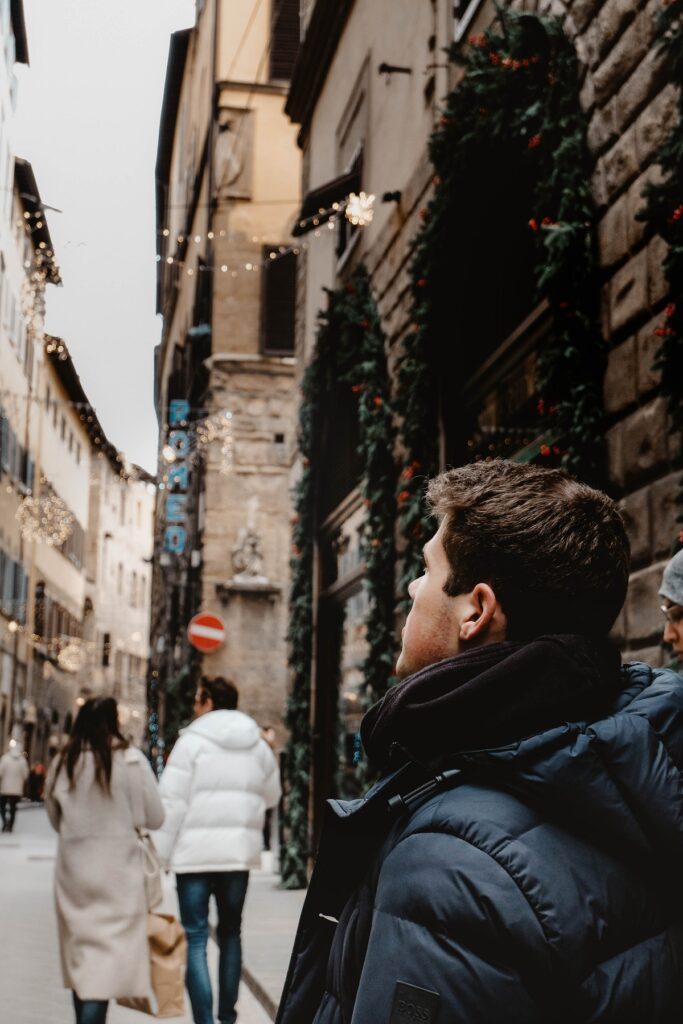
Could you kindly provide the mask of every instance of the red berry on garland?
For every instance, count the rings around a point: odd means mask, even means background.
[[[424,288],[427,284],[428,283],[426,278],[419,278],[416,282],[416,286],[420,288]]]
[[[674,211],[671,218],[670,217],[669,223],[673,223],[679,221],[683,215],[683,205],[679,205]]]
[[[376,548],[380,546],[381,544],[380,540],[376,538],[373,538],[370,543],[372,547]]]
[[[489,52],[489,57],[490,63],[494,66],[499,66],[501,63],[501,59],[498,53],[494,51]]]
[[[546,457],[550,456],[551,452],[551,448],[547,445],[542,445],[540,448],[540,452],[541,456]]]
[[[665,327],[658,327],[655,331],[655,336],[660,337],[665,337],[673,335],[675,332],[671,328]]]
[[[528,144],[528,148],[531,149],[537,148],[541,143],[541,134],[536,134],[529,139]]]
[[[420,220],[424,223],[428,221],[430,217],[429,209],[425,208],[421,208],[419,216],[420,216]]]
[[[552,449],[553,453],[557,456],[561,455],[561,450],[559,446],[555,445],[554,445]]]
[[[292,555],[293,555],[297,557],[301,555],[301,549],[296,545],[292,545]]]
[[[361,393],[364,389],[364,385],[362,384],[354,384],[351,388],[352,392],[356,394]]]
[[[443,184],[443,180],[439,175],[435,175],[432,179],[432,183],[435,187],[439,187]]]
[[[468,43],[473,46],[479,48],[485,46],[487,41],[486,37],[484,33],[473,35],[468,36]]]
[[[537,232],[539,228],[538,222],[535,218],[531,218],[530,220],[529,218],[528,224],[532,231]]]
[[[665,312],[666,318],[670,318],[675,314],[676,307],[674,303],[670,303],[666,307]]]
[[[365,319],[358,323],[358,326],[362,328],[362,329],[366,329],[370,326],[368,321],[369,320]]]
[[[399,504],[405,503],[410,497],[410,492],[407,490],[402,490],[398,495],[397,499]]]
[[[376,407],[380,407],[383,405],[383,401],[382,397],[378,396],[374,396],[373,401],[373,402]]]
[[[543,416],[545,413],[545,401],[542,399],[540,399],[537,404],[537,411],[539,415]]]

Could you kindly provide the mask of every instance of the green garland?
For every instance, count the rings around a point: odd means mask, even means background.
[[[282,851],[282,887],[299,888],[307,884],[308,838],[308,812],[311,762],[310,703],[313,642],[313,564],[317,524],[316,503],[319,468],[318,440],[325,400],[334,382],[343,382],[357,397],[360,434],[359,451],[363,466],[361,491],[367,512],[362,544],[365,567],[365,584],[370,600],[367,628],[368,655],[364,665],[365,704],[370,705],[381,697],[390,683],[394,661],[395,469],[393,460],[394,432],[383,331],[366,269],[359,268],[346,286],[330,294],[328,309],[320,315],[315,352],[303,376],[299,429],[299,448],[303,470],[295,492],[289,635],[292,690],[287,709],[287,723],[290,735],[286,759],[287,797],[285,838]]]
[[[655,332],[662,340],[654,365],[661,370],[661,390],[668,399],[668,408],[671,419],[671,431],[679,435],[679,460],[683,460],[683,91],[678,92],[678,118],[673,128],[659,149],[655,159],[663,170],[663,182],[656,184],[650,183],[645,189],[646,205],[640,216],[654,232],[662,237],[668,245],[668,251],[664,264],[664,272],[669,285],[669,300],[663,314],[663,320]],[[669,80],[679,83],[683,82],[683,20],[681,0],[675,0],[664,5],[657,18],[656,27],[659,45],[666,55]],[[680,482],[677,503],[683,506],[683,481]],[[678,544],[683,543],[683,530],[678,538]],[[678,520],[683,522],[683,510],[679,513]]]
[[[537,299],[547,298],[552,316],[551,335],[538,361],[539,413],[562,448],[542,448],[541,455],[561,454],[563,464],[584,479],[599,480],[601,467],[602,382],[607,351],[598,326],[598,288],[596,278],[595,207],[590,187],[590,164],[586,143],[586,118],[579,100],[579,68],[575,51],[556,20],[498,9],[498,28],[471,39],[466,52],[453,48],[450,59],[464,68],[465,75],[447,99],[441,120],[430,141],[430,154],[435,171],[433,196],[422,215],[423,222],[414,244],[412,263],[412,315],[399,366],[397,407],[402,419],[402,436],[406,459],[399,486],[399,516],[406,547],[400,590],[421,570],[421,547],[432,526],[423,507],[424,478],[437,471],[438,401],[438,354],[449,342],[443,327],[454,315],[444,257],[451,239],[458,236],[458,196],[476,157],[494,160],[511,147],[522,160],[529,162],[534,183],[533,208],[524,214],[535,237]]]

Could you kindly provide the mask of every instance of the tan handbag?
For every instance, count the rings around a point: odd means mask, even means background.
[[[130,770],[128,774],[128,790],[133,820],[141,855],[144,877],[146,905],[149,912],[160,906],[163,901],[163,894],[161,878],[161,862],[151,836],[144,826],[145,819],[141,788],[142,784],[141,766],[135,752],[129,749],[125,753],[126,764]]]
[[[140,998],[121,998],[116,1000],[119,1005],[133,1009],[160,1019],[165,1018],[180,1017],[185,1014],[185,976],[187,952],[186,936],[175,916],[150,912],[147,917],[152,989],[154,999]]]

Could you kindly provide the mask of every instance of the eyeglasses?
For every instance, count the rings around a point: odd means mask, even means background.
[[[676,605],[669,606],[665,605],[661,605],[660,608],[667,623],[674,625],[680,624],[683,620],[683,607]]]

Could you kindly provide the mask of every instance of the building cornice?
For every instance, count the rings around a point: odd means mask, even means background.
[[[293,122],[302,126],[297,139],[300,147],[304,147],[313,114],[324,85],[341,37],[355,0],[317,0],[294,69],[285,111]]]
[[[221,91],[234,91],[245,92],[251,94],[263,94],[283,96],[287,96],[288,92],[288,85],[279,83],[271,82],[256,83],[252,82],[236,80],[221,80],[216,83],[217,94]]]

